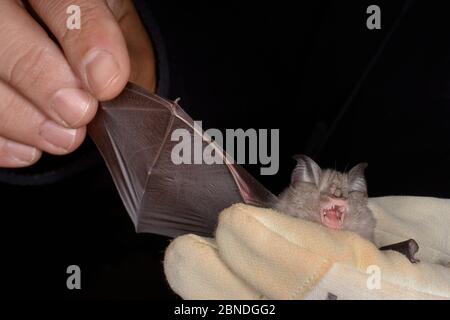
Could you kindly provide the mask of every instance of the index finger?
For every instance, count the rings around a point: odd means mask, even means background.
[[[84,87],[88,90],[99,100],[110,100],[119,94],[127,83],[130,72],[130,63],[126,44],[120,28],[113,14],[104,0],[29,0],[31,5],[59,42],[69,63],[82,82]],[[79,29],[76,23],[70,24],[79,18]],[[115,1],[120,4],[120,0]]]

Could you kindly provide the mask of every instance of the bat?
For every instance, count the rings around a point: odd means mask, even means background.
[[[293,158],[297,160],[297,164],[292,173],[290,185],[280,194],[274,208],[289,215],[318,223],[332,229],[352,231],[373,242],[373,237],[376,221],[368,205],[367,187],[364,175],[365,163],[358,164],[347,173],[343,173],[330,169],[323,170],[310,158],[304,155],[298,155]]]
[[[188,233],[192,233],[204,236],[212,236],[216,228],[219,212],[233,204],[241,202],[262,207],[269,207],[277,198],[239,165],[233,163],[228,155],[219,145],[212,141],[195,127],[193,121],[177,103],[159,97],[132,83],[128,83],[122,93],[113,100],[100,103],[98,113],[88,127],[89,134],[102,155],[111,174],[125,207],[133,222],[137,232],[153,233],[173,237]],[[176,129],[186,129],[192,137],[200,137],[203,145],[212,147],[223,160],[223,164],[175,164],[172,160],[171,154],[176,142],[171,140],[171,133]]]
[[[113,100],[101,102],[96,116],[88,127],[89,134],[104,158],[123,203],[135,227],[136,232],[154,233],[170,237],[176,237],[183,234],[192,233],[202,236],[212,236],[217,226],[218,214],[224,209],[235,203],[243,202],[255,206],[278,209],[295,216],[294,208],[302,206],[308,214],[302,217],[336,229],[342,228],[356,232],[367,238],[372,240],[375,221],[367,205],[366,183],[363,174],[365,165],[358,165],[347,174],[339,174],[331,170],[321,171],[317,164],[305,156],[300,156],[292,177],[291,186],[277,198],[243,168],[235,163],[221,147],[201,131],[187,113],[179,106],[178,101],[169,101],[149,92],[134,84],[128,83],[121,94]],[[192,137],[200,138],[203,145],[212,148],[223,159],[223,164],[176,164],[172,159],[172,152],[177,142],[172,139],[172,133],[177,129],[187,130]],[[316,192],[317,186],[323,182],[321,192]],[[304,193],[295,197],[297,189]]]
[[[290,185],[280,194],[274,206],[275,209],[288,215],[318,223],[335,230],[346,230],[354,232],[373,242],[376,223],[374,216],[368,205],[367,183],[364,174],[367,163],[358,164],[348,171],[343,173],[332,169],[321,169],[317,163],[305,155],[298,155],[293,157],[298,161],[292,173]],[[380,250],[394,250],[403,254],[413,263],[420,261],[413,256],[418,250],[418,243],[412,239],[380,248]]]

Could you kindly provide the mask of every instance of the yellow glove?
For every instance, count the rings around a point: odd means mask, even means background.
[[[164,264],[167,279],[173,290],[185,299],[324,299],[334,297],[338,299],[441,299],[450,298],[450,270],[433,262],[450,261],[450,243],[446,229],[450,224],[450,202],[438,199],[401,197],[371,199],[371,207],[379,222],[375,233],[377,245],[392,243],[414,237],[419,243],[422,262],[413,265],[402,254],[391,251],[379,251],[375,245],[353,233],[330,230],[320,225],[281,214],[272,210],[257,208],[241,204],[234,205],[221,213],[215,239],[204,238],[193,235],[185,235],[174,240],[167,249]],[[435,214],[434,220],[423,216],[429,214],[431,208]],[[424,210],[419,218],[417,211],[412,210],[410,206]],[[433,227],[443,231],[437,232],[431,228],[434,221],[439,223]]]

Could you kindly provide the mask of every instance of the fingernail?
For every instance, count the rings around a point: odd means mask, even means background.
[[[8,154],[20,162],[25,163],[30,163],[34,162],[35,159],[38,154],[38,152],[36,148],[21,144],[11,141],[7,141],[4,147],[5,153]]]
[[[85,70],[86,80],[89,87],[91,91],[97,95],[102,93],[114,80],[118,78],[119,74],[119,66],[113,55],[106,51],[97,49],[87,54],[85,61]]]
[[[62,127],[51,121],[46,121],[41,128],[40,135],[49,143],[58,148],[64,149],[66,151],[70,149],[74,143],[76,135],[76,129],[71,129]]]
[[[61,119],[66,126],[72,127],[77,125],[84,117],[86,113],[91,106],[95,104],[95,99],[83,90],[75,88],[64,88],[57,91],[53,98],[52,103],[52,108]]]

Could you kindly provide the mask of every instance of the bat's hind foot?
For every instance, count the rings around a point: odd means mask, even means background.
[[[409,239],[409,240],[386,246],[380,248],[380,250],[391,250],[396,251],[404,255],[412,263],[417,263],[421,261],[415,257],[415,254],[419,251],[419,246],[417,242],[413,239]]]

